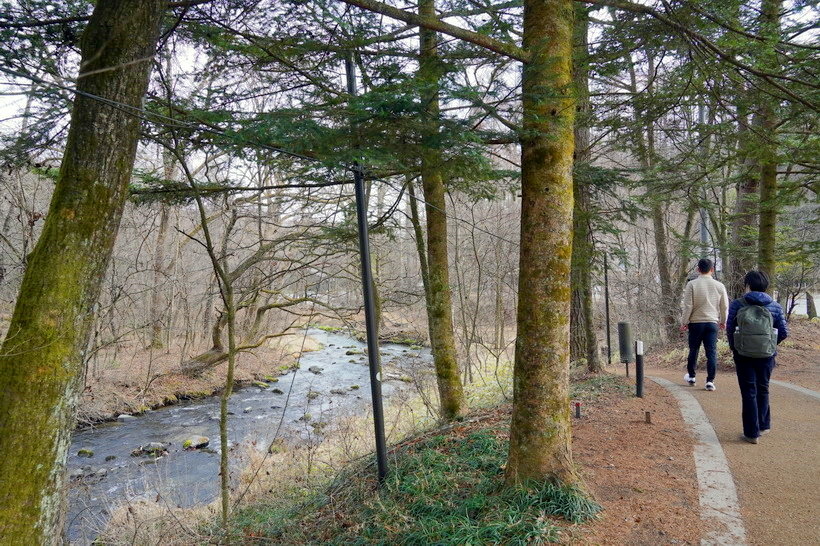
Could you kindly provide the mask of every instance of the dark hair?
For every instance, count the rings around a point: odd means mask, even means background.
[[[704,274],[709,273],[713,268],[713,263],[711,259],[703,258],[698,261],[697,267],[699,271]]]
[[[744,285],[749,287],[752,291],[765,292],[769,285],[769,277],[765,272],[759,271],[749,271],[744,278]]]

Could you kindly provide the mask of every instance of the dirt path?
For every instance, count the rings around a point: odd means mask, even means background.
[[[750,544],[771,545],[798,545],[820,544],[820,431],[820,400],[803,392],[776,384],[771,384],[772,432],[761,438],[759,444],[751,445],[741,440],[741,403],[739,390],[734,373],[719,373],[716,381],[717,391],[709,392],[699,388],[682,387],[697,399],[713,426],[724,451],[737,487],[742,516]],[[682,385],[683,368],[679,370],[652,370],[648,373]],[[773,378],[777,379],[777,368]]]

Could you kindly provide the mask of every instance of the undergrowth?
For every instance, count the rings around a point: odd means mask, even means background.
[[[315,496],[298,508],[250,507],[234,515],[234,527],[239,535],[261,537],[273,543],[386,544],[533,544],[555,542],[560,539],[561,525],[583,522],[595,516],[601,508],[575,488],[557,486],[547,483],[533,483],[513,488],[503,488],[503,466],[507,453],[507,441],[492,428],[483,428],[466,435],[438,435],[424,439],[402,449],[394,458],[390,474],[379,491],[374,491],[373,480],[348,475],[344,488],[328,495]]]

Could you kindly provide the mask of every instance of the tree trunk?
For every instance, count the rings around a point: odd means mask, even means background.
[[[654,201],[651,208],[654,238],[661,286],[661,309],[664,325],[663,332],[667,339],[674,339],[675,328],[677,324],[678,306],[673,294],[672,276],[669,261],[667,237],[665,226],[665,215],[660,202]]]
[[[418,76],[422,86],[423,115],[425,119],[421,163],[421,175],[426,214],[427,232],[428,299],[427,307],[430,337],[439,390],[442,418],[449,420],[464,414],[466,406],[456,353],[452,314],[452,297],[449,279],[449,267],[447,241],[447,224],[444,182],[440,168],[442,157],[438,149],[439,115],[439,100],[438,96],[441,68],[437,50],[439,37],[436,32],[420,28],[420,51]],[[419,4],[419,15],[435,17],[435,0],[422,0]]]
[[[745,273],[753,268],[755,264],[756,237],[754,233],[757,222],[757,210],[759,198],[759,179],[756,172],[757,163],[751,156],[746,156],[743,161],[741,178],[737,185],[737,190],[734,216],[732,220],[732,250],[725,279],[729,294],[733,299],[741,297],[744,291],[743,280]],[[748,136],[748,130],[741,133]]]
[[[598,356],[596,335],[594,325],[592,294],[592,266],[594,251],[590,222],[592,205],[589,193],[590,189],[583,185],[575,175],[573,181],[574,200],[573,221],[572,270],[571,276],[572,292],[571,319],[571,360],[586,359],[587,369],[594,374],[602,370]],[[589,125],[590,111],[588,80],[589,73],[587,36],[589,23],[586,7],[577,3],[574,31],[574,41],[576,54],[573,76],[577,99],[577,114],[574,131],[575,139],[574,172],[577,173],[577,167],[590,164],[591,158],[590,135]]]
[[[806,298],[807,314],[809,319],[817,318],[817,310],[816,305],[814,299],[812,295],[809,291],[806,291]]]
[[[572,221],[573,199],[572,174],[574,141],[573,128],[575,113],[571,75],[572,58],[573,0],[524,0],[523,42],[532,59],[522,68],[523,128],[521,140],[522,199],[516,353],[514,367],[514,396],[506,477],[507,484],[521,483],[531,479],[570,483],[579,481],[572,462],[569,387],[570,270],[572,251]]]
[[[659,302],[662,319],[661,336],[666,339],[674,339],[678,316],[678,304],[674,295],[665,222],[665,214],[662,201],[657,198],[652,198],[651,213],[653,225],[653,232],[661,291],[661,297]],[[655,165],[655,146],[654,119],[645,115],[643,111],[636,107],[635,112],[636,131],[645,130],[645,138],[643,134],[637,134],[637,146],[642,168],[646,173],[650,173]],[[649,83],[646,90],[649,96],[653,95],[655,75],[654,57],[651,51],[647,49],[646,54],[649,67]],[[638,94],[637,78],[632,60],[628,57],[630,76],[630,85],[633,93]],[[647,186],[647,192],[651,192],[652,188]]]
[[[408,199],[411,212],[410,219],[413,227],[417,253],[419,258],[420,272],[425,295],[425,302],[430,300],[428,283],[429,277],[426,254],[426,247],[416,200],[415,185],[413,181],[408,181]]]
[[[777,123],[776,103],[773,97],[760,93],[760,111],[762,134],[760,149],[760,206],[758,239],[758,268],[769,275],[770,283],[767,292],[773,295],[775,284],[775,248],[777,213],[777,149],[776,138]],[[781,71],[777,54],[773,45],[780,37],[780,14],[782,7],[782,0],[762,0],[760,17],[760,33],[768,39],[762,47],[762,63],[767,70],[778,73]]]
[[[161,207],[159,224],[154,259],[152,289],[150,304],[151,330],[151,335],[149,347],[156,348],[161,348],[163,345],[162,336],[163,338],[162,317],[164,316],[160,286],[164,275],[165,253],[165,244],[169,223],[169,206],[163,203]]]
[[[31,255],[0,357],[0,508],[0,544],[59,544],[63,524],[66,458],[83,376],[82,363],[97,300],[119,226],[126,198],[138,140],[139,120],[128,112],[78,94],[75,100],[62,164],[43,231]],[[81,41],[82,61],[77,87],[82,91],[133,107],[139,107],[146,90],[165,2],[155,0],[140,2],[112,0],[97,3]]]

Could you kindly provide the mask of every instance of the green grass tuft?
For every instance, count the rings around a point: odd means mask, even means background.
[[[430,437],[399,452],[394,460],[393,467],[380,491],[358,486],[353,479],[344,500],[322,507],[328,500],[324,495],[317,496],[290,513],[275,508],[238,514],[235,521],[245,532],[287,542],[321,542],[333,544],[448,544],[539,544],[559,541],[562,521],[577,523],[593,518],[601,508],[576,489],[535,482],[513,488],[504,488],[502,466],[506,460],[507,442],[490,429],[483,429],[464,437],[438,435]],[[322,510],[332,513],[334,517],[322,516]],[[347,522],[343,527],[339,525],[340,518]]]

